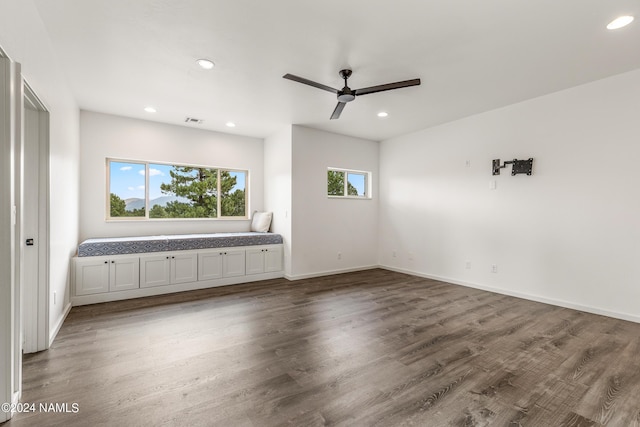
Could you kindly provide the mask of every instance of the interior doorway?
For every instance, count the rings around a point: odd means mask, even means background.
[[[24,86],[24,131],[21,176],[21,226],[19,231],[21,254],[21,277],[23,340],[23,351],[28,354],[49,348],[48,278],[49,260],[48,252],[49,184],[49,115],[48,110],[25,81]]]
[[[49,348],[49,315],[48,292],[49,260],[49,112],[23,78],[20,64],[12,61],[0,49],[0,151],[0,404],[16,404],[20,399],[22,387],[22,351],[34,352]],[[12,417],[12,411],[0,411],[0,423]]]

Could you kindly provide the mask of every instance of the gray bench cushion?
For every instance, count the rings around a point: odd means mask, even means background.
[[[204,234],[149,236],[87,239],[78,246],[78,257],[114,255],[171,251],[229,247],[279,244],[283,242],[281,235],[272,233],[246,232],[239,233],[226,233]]]

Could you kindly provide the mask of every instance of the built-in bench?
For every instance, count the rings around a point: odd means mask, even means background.
[[[79,244],[77,256],[73,258],[73,288],[72,301],[74,305],[88,304],[147,296],[283,277],[283,239],[281,235],[266,232],[172,235],[89,239]]]

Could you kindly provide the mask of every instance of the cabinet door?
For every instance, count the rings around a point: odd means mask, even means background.
[[[107,292],[109,291],[109,260],[102,258],[99,259],[91,258],[85,259],[75,259],[75,295],[86,295]]]
[[[139,257],[132,257],[128,258],[110,259],[109,286],[109,291],[115,291],[126,290],[139,288],[140,281],[139,264]]]
[[[228,250],[223,252],[223,277],[229,277],[240,276],[245,275],[245,250],[231,251]]]
[[[140,286],[141,288],[165,285],[170,284],[171,274],[170,275],[171,265],[171,258],[167,255],[156,256],[140,257]]]
[[[171,255],[171,283],[181,283],[194,282],[198,280],[197,277],[198,270],[197,265],[198,258],[196,253],[176,253]]]
[[[247,249],[246,252],[246,275],[264,273],[264,249]]]
[[[223,252],[217,251],[210,251],[208,252],[202,252],[198,253],[198,280],[220,279],[223,275],[222,267],[223,259]]]
[[[264,272],[277,272],[283,270],[283,251],[281,246],[276,248],[269,248],[265,250],[264,255]]]

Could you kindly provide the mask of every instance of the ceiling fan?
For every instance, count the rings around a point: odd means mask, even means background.
[[[347,82],[353,71],[348,69],[344,69],[339,72],[340,77],[344,79],[345,86],[340,90],[300,77],[290,74],[286,74],[282,77],[287,79],[308,85],[331,92],[337,95],[338,103],[331,116],[330,119],[338,119],[347,102],[353,101],[357,95],[358,96],[379,92],[413,86],[420,85],[420,79],[414,79],[353,90],[348,87]]]

